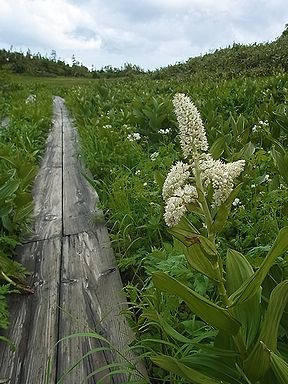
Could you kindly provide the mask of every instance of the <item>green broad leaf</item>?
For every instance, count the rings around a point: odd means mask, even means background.
[[[32,203],[28,203],[27,205],[20,208],[16,210],[13,220],[15,222],[21,222],[26,219],[30,217],[33,211],[33,205]]]
[[[212,156],[215,160],[219,159],[223,152],[224,152],[225,146],[227,140],[226,136],[220,136],[215,140],[210,148],[209,152],[210,152]]]
[[[288,382],[288,363],[279,356],[272,351],[270,351],[270,360],[272,369],[279,382],[279,384],[287,384]]]
[[[229,215],[231,208],[233,202],[237,196],[239,192],[242,187],[243,183],[239,183],[233,190],[230,194],[226,201],[219,207],[215,216],[214,221],[211,228],[211,232],[217,234],[215,233],[220,233],[223,229]]]
[[[221,380],[221,383],[238,384],[243,384],[240,372],[236,368],[235,362],[235,358],[230,358],[234,356],[233,355],[224,359],[216,355],[208,354],[207,355],[206,351],[200,353],[192,354],[182,358],[181,361],[182,362],[191,368],[206,374],[215,378]]]
[[[270,367],[270,360],[269,351],[276,352],[277,350],[277,341],[279,324],[281,320],[284,310],[288,302],[288,280],[285,280],[276,286],[272,291],[259,336],[255,345],[248,357],[244,362],[244,371],[251,381],[255,382],[265,375]]]
[[[38,171],[38,168],[35,166],[31,164],[23,164],[19,169],[17,173],[19,177],[21,180],[20,186],[21,190],[25,190],[27,188],[33,183]]]
[[[259,287],[255,294],[249,299],[243,303],[236,305],[233,309],[233,314],[237,320],[241,323],[240,333],[245,343],[247,349],[252,345],[259,332],[259,326],[261,318],[261,309],[260,305],[261,297],[261,290]],[[230,295],[242,286],[241,285],[253,275],[254,271],[250,264],[242,254],[234,250],[230,249],[227,251],[226,264],[226,282],[227,294]]]
[[[160,290],[179,297],[184,300],[193,313],[194,313],[207,323],[218,329],[222,330],[228,334],[233,335],[239,331],[240,323],[232,317],[228,310],[224,309],[205,298],[170,276],[162,272],[156,272],[152,274],[152,279],[155,286]]]
[[[240,303],[244,302],[254,296],[260,287],[265,278],[277,257],[284,253],[288,248],[288,227],[284,227],[279,231],[278,235],[273,244],[270,250],[261,264],[258,270],[247,280],[242,284],[240,288],[230,295],[229,299],[230,307]]]
[[[22,192],[18,191],[15,198],[13,202],[15,205],[17,210],[27,205],[32,202],[32,194],[29,192]]]
[[[195,370],[182,363],[178,360],[169,356],[161,355],[152,357],[151,358],[152,362],[164,369],[175,374],[180,376],[189,382],[195,384],[221,384],[221,381],[210,377]]]
[[[0,188],[0,200],[6,201],[4,200],[11,197],[17,190],[19,188],[20,182],[16,180],[10,179]]]
[[[220,279],[218,272],[217,265],[217,255],[210,255],[206,253],[203,249],[202,244],[198,236],[196,238],[200,242],[192,244],[184,250],[185,256],[188,262],[192,268],[198,271],[211,279],[215,281],[219,281]]]
[[[13,205],[10,201],[10,204],[6,203],[7,204],[2,204],[0,207],[0,217],[7,216],[13,211]]]
[[[247,161],[250,160],[251,157],[255,151],[255,146],[251,141],[244,145],[244,146],[240,152],[239,153],[239,159],[243,159]]]
[[[190,344],[192,343],[192,339],[190,339],[184,336],[174,329],[156,310],[147,310],[143,312],[143,317],[144,317],[151,321],[151,320],[159,324],[166,334],[176,340],[182,343]]]
[[[2,216],[1,217],[2,223],[4,228],[7,229],[9,233],[12,233],[13,231],[13,224],[11,220],[8,215],[4,215]]]
[[[17,168],[17,163],[14,162],[12,158],[7,155],[6,157],[5,153],[3,156],[2,152],[3,153],[1,150],[0,155],[0,159],[1,159],[9,163],[14,167],[12,168]]]
[[[281,153],[279,152],[273,147],[271,150],[271,154],[274,161],[278,169],[280,174],[285,182],[288,183],[288,152]]]
[[[207,276],[213,280],[218,282],[219,278],[217,271],[218,255],[216,247],[210,240],[205,237],[200,235],[197,229],[185,218],[176,226],[169,229],[169,233],[170,233],[177,239],[184,244],[186,248],[185,248],[184,252],[187,260],[192,268]]]
[[[195,234],[200,234],[196,227],[185,217],[187,216],[182,216],[181,220],[180,221],[177,225],[172,228],[169,228],[168,232],[169,231],[173,236],[173,231],[175,231],[176,232],[174,233],[185,234],[185,236]]]

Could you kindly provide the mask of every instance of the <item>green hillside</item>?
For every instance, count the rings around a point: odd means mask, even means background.
[[[181,63],[146,72],[138,66],[126,62],[121,68],[117,68],[107,65],[99,69],[94,69],[91,71],[81,63],[77,61],[73,55],[72,65],[67,64],[61,60],[56,60],[56,56],[48,58],[40,55],[39,53],[33,55],[29,50],[26,54],[13,51],[0,50],[0,70],[8,72],[36,76],[55,76],[74,77],[103,78],[128,77],[145,74],[157,79],[164,79],[172,76],[206,78],[222,78],[229,79],[240,75],[251,76],[268,76],[280,71],[286,71],[288,68],[288,31],[286,27],[281,36],[272,42],[262,43],[256,43],[251,45],[235,44],[227,48],[219,49],[211,53],[189,59],[185,63]]]

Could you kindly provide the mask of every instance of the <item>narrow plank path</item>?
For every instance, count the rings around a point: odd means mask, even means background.
[[[51,355],[52,369],[48,383],[55,384],[65,371],[82,356],[93,349],[108,345],[96,339],[83,337],[70,338],[60,343],[55,348],[56,341],[73,333],[96,331],[109,340],[115,349],[122,352],[132,340],[131,332],[124,318],[120,313],[126,306],[124,297],[121,293],[122,285],[109,241],[108,234],[97,206],[98,198],[83,176],[83,169],[78,153],[77,135],[62,98],[54,97],[53,126],[47,141],[47,146],[39,174],[36,179],[33,193],[35,203],[33,231],[27,241],[18,251],[18,259],[32,272],[29,282],[36,292],[31,295],[15,295],[11,301],[11,325],[6,336],[15,343],[16,351],[12,351],[6,344],[0,343],[0,379],[7,378],[14,384],[44,384],[48,359]],[[119,354],[105,350],[91,354],[69,374],[63,383],[78,384],[91,372],[119,360]],[[128,379],[123,373],[104,379],[103,383],[123,383]],[[94,375],[86,383],[94,384],[107,373],[107,370]],[[97,221],[92,219],[98,217]]]

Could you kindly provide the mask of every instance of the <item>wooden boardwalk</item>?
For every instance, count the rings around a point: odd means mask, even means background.
[[[44,384],[48,359],[52,352],[52,373],[47,383],[55,384],[68,368],[85,354],[95,348],[108,345],[96,339],[84,337],[71,338],[60,343],[55,348],[56,341],[73,333],[96,331],[109,340],[116,349],[122,352],[131,340],[131,332],[120,312],[125,306],[125,298],[121,294],[122,285],[119,273],[116,267],[107,232],[97,208],[97,196],[83,177],[81,163],[78,156],[77,136],[62,98],[54,97],[54,106],[53,127],[48,138],[46,151],[40,171],[35,181],[34,194],[35,204],[33,233],[27,241],[19,250],[19,259],[31,272],[30,283],[36,293],[30,295],[15,295],[11,301],[11,324],[7,337],[12,340],[16,347],[16,352],[11,351],[6,344],[0,343],[0,379],[8,378],[10,384]],[[69,374],[63,383],[78,384],[91,372],[119,360],[118,354],[109,350],[96,352],[90,355]],[[123,383],[128,379],[123,373],[103,380],[104,383]],[[87,383],[96,383],[108,370],[94,375]],[[93,223],[94,217],[99,219]]]

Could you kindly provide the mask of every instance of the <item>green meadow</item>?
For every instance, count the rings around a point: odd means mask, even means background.
[[[288,225],[288,75],[281,58],[287,57],[281,47],[278,62],[272,65],[269,61],[277,49],[273,45],[248,50],[238,47],[190,62],[150,73],[94,78],[40,77],[6,73],[0,74],[0,281],[0,328],[7,329],[9,322],[7,295],[11,292],[25,293],[25,277],[28,272],[15,259],[15,249],[29,229],[33,207],[31,190],[43,153],[52,115],[52,94],[64,97],[79,133],[81,152],[89,172],[87,179],[98,193],[129,305],[124,314],[135,334],[134,347],[144,360],[151,383],[202,383],[253,384],[288,383],[288,305],[288,271],[287,267]],[[181,206],[181,217],[167,226],[169,210],[177,209],[185,184],[196,193],[194,197],[189,196]],[[183,182],[172,175],[178,162],[184,163],[189,174]],[[205,151],[195,144],[201,127],[208,142]],[[186,95],[192,103],[185,106],[174,105],[176,94]],[[183,139],[192,144],[188,154],[183,153]],[[239,60],[244,68],[235,73],[233,65]],[[243,164],[236,173],[231,164]],[[198,123],[192,124],[196,112]]]

